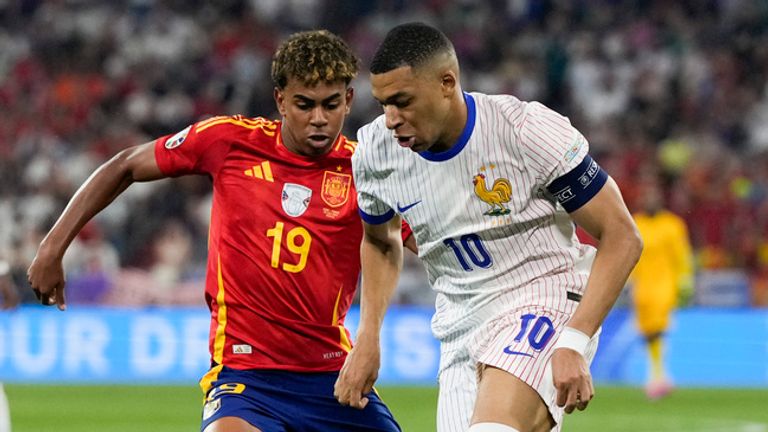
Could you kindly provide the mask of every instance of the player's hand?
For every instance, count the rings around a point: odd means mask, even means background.
[[[678,287],[678,291],[677,302],[679,307],[684,307],[690,305],[693,297],[694,291],[694,282],[692,277],[685,277],[680,280]]]
[[[66,304],[64,292],[65,280],[61,258],[45,252],[40,248],[27,271],[28,280],[38,300],[45,306],[57,305],[58,309],[62,311],[66,309]]]
[[[377,378],[380,364],[380,349],[378,339],[359,338],[358,342],[348,355],[334,387],[334,395],[341,404],[364,410],[369,401],[366,395],[370,393]]]
[[[566,348],[559,348],[554,351],[551,359],[552,365],[553,380],[557,393],[556,402],[559,407],[564,407],[564,411],[569,414],[573,412],[575,408],[582,410],[586,409],[587,405],[594,395],[594,389],[589,368],[583,356],[578,352],[574,350]]]

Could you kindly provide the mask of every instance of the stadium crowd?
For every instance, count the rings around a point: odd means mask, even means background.
[[[134,0],[118,2],[79,0],[0,2],[0,258],[10,262],[17,285],[26,286],[25,273],[39,242],[76,188],[105,158],[123,148],[175,132],[202,118],[224,114],[266,115],[277,119],[269,73],[272,51],[291,31],[325,27],[346,39],[363,60],[363,72],[355,82],[356,99],[345,130],[348,137],[382,110],[370,96],[365,65],[386,31],[398,22],[423,21],[437,25],[453,40],[462,63],[464,88],[489,93],[509,93],[525,100],[538,100],[565,114],[589,139],[595,156],[618,182],[631,209],[635,207],[643,179],[659,179],[664,183],[666,205],[687,221],[699,272],[734,268],[748,277],[753,306],[768,306],[768,21],[768,3],[743,0],[678,1],[642,0],[559,1],[555,0],[250,0]],[[158,304],[201,304],[210,192],[208,179],[188,179],[134,186],[83,230],[66,257],[69,302],[129,305]],[[432,297],[415,258],[409,257],[399,292],[398,302],[432,304]],[[21,290],[27,301],[35,300],[29,289]]]

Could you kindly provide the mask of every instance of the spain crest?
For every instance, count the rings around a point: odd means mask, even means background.
[[[339,207],[343,205],[347,202],[352,182],[352,176],[349,174],[338,173],[330,171],[325,171],[324,174],[321,195],[322,200],[330,207]]]

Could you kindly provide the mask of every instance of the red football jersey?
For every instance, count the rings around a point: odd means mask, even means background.
[[[351,159],[356,143],[340,136],[328,154],[317,158],[302,157],[287,150],[280,139],[280,121],[235,116],[213,118],[194,124],[175,135],[159,138],[155,144],[156,161],[165,175],[206,174],[212,178],[214,192],[209,237],[205,299],[211,311],[210,347],[213,363],[239,369],[276,369],[307,372],[336,371],[340,369],[351,346],[349,334],[343,323],[358,282],[362,231],[352,176]]]

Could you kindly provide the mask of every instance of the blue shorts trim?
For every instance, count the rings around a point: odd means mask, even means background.
[[[325,373],[301,373],[281,371],[248,370],[242,371],[223,367],[207,395],[202,418],[201,431],[221,417],[238,417],[266,432],[290,432],[294,431],[311,432],[343,431],[350,432],[401,432],[400,428],[388,408],[374,392],[368,394],[369,404],[362,410],[340,405],[333,395],[333,389],[339,372]]]

